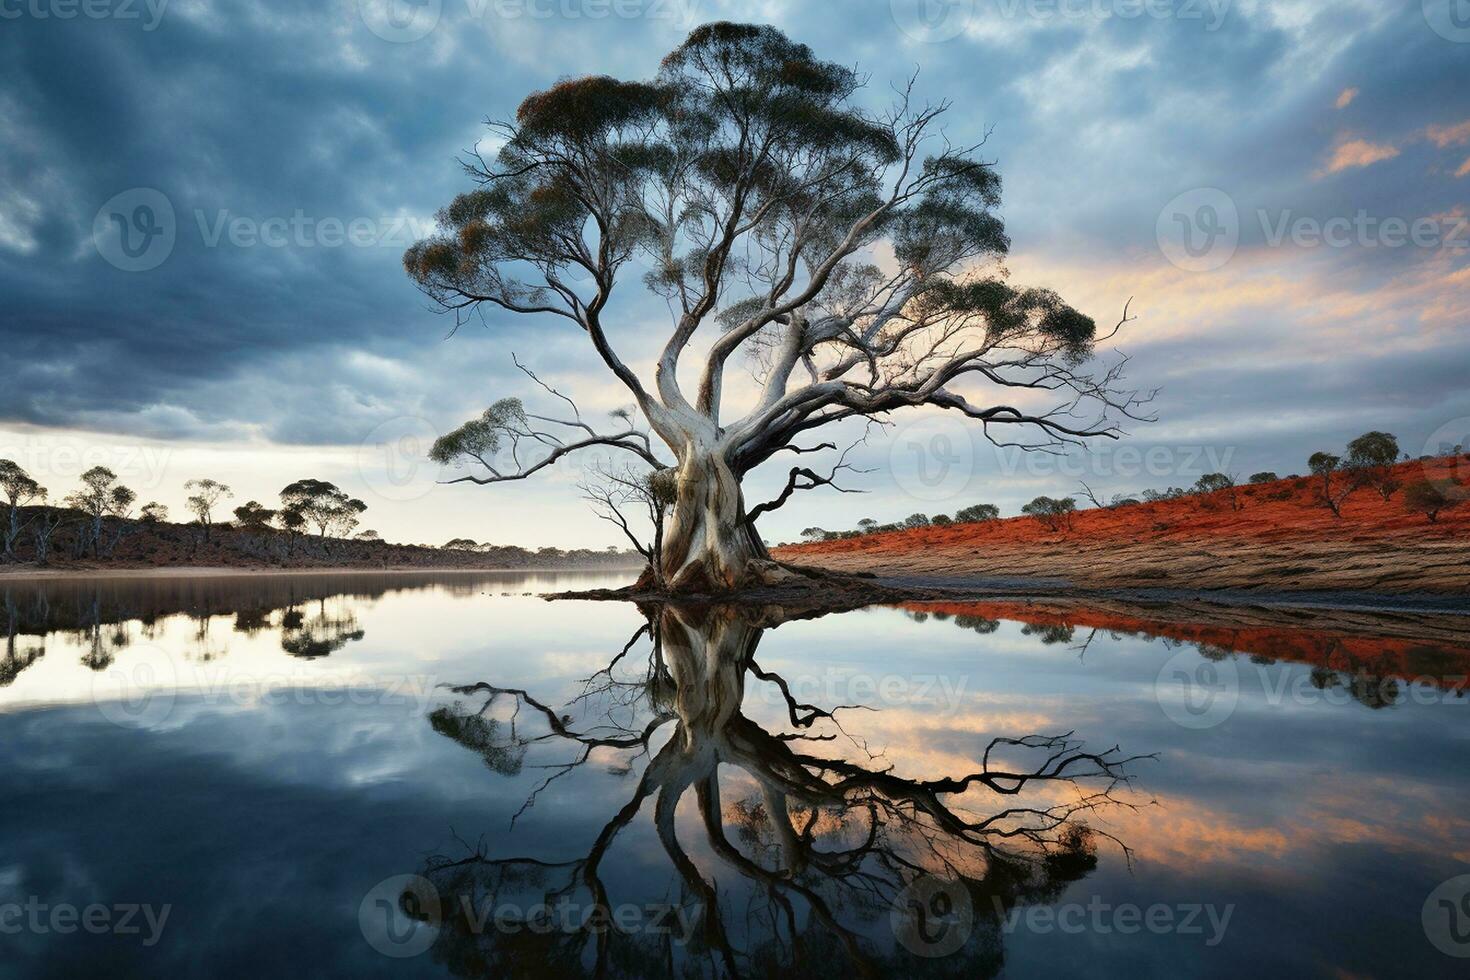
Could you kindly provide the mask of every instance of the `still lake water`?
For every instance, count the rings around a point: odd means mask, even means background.
[[[908,976],[1466,976],[1469,964],[1470,866],[1470,637],[1456,616],[1001,602],[880,608],[781,622],[780,611],[641,610],[629,604],[542,600],[528,593],[621,584],[608,576],[463,573],[0,582],[7,647],[0,665],[0,976],[178,975],[439,976],[707,975]]]

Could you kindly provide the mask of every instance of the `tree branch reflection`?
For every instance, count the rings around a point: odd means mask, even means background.
[[[912,898],[930,886],[961,889],[972,915],[965,942],[943,962],[943,974],[992,975],[1001,965],[1000,917],[1016,904],[1046,901],[1094,868],[1099,839],[1127,847],[1083,819],[1104,806],[1134,806],[1126,790],[1133,757],[1116,748],[1091,752],[1071,733],[994,737],[965,772],[908,776],[846,729],[855,706],[824,707],[799,701],[785,677],[757,665],[755,652],[765,630],[788,618],[784,610],[663,606],[646,608],[647,622],[562,710],[526,691],[481,682],[454,689],[471,703],[430,719],[436,729],[485,756],[494,770],[513,757],[517,772],[527,752],[563,745],[571,754],[552,762],[514,819],[592,760],[618,759],[624,772],[643,764],[635,788],[577,859],[553,862],[534,855],[493,856],[484,840],[459,855],[431,858],[425,871],[447,910],[434,954],[460,975],[518,975],[529,970],[607,976],[678,972],[718,976],[770,975],[779,972],[887,974],[905,965],[939,965],[907,938],[903,920],[925,912]],[[643,814],[674,886],[669,910],[679,929],[650,929],[617,921],[609,856]],[[772,697],[786,723],[767,727],[743,710],[755,690]],[[552,910],[570,906],[585,913],[555,924]],[[648,639],[647,659],[634,667],[632,649]]]

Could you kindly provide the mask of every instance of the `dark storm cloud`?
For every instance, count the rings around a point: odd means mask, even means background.
[[[647,76],[694,19],[749,16],[712,0],[647,4],[644,17],[590,17],[582,4],[522,8],[443,0],[438,26],[416,41],[392,44],[369,31],[355,4],[172,2],[151,31],[140,21],[15,17],[0,25],[0,337],[6,357],[0,420],[221,440],[256,433],[278,442],[354,442],[384,418],[423,413],[443,425],[514,385],[506,350],[547,352],[552,325],[490,321],[503,343],[475,322],[447,343],[448,320],[433,317],[398,265],[402,250],[466,182],[453,160],[483,135],[482,120],[511,113],[522,96],[564,75],[592,71]],[[1416,8],[1393,12],[1378,4],[1228,4],[1214,29],[1208,19],[1044,13],[1053,7],[979,0],[966,33],[942,43],[919,43],[897,30],[889,2],[850,5],[836,18],[824,4],[792,4],[776,12],[778,24],[828,56],[869,71],[874,106],[889,98],[889,82],[919,69],[922,95],[956,100],[951,130],[958,140],[984,134],[1007,182],[1006,215],[1019,251],[1088,258],[1157,254],[1154,220],[1171,196],[1198,186],[1222,187],[1240,207],[1242,249],[1262,246],[1260,212],[1325,218],[1357,211],[1410,218],[1452,211],[1470,183],[1450,176],[1470,145],[1436,146],[1425,130],[1470,118],[1463,76],[1470,48],[1435,34]],[[1140,380],[1168,385],[1166,422],[1209,418],[1218,427],[1222,402],[1245,418],[1289,408],[1309,431],[1327,413],[1352,415],[1351,392],[1453,399],[1452,366],[1465,352],[1349,350],[1306,383],[1282,383],[1301,368],[1289,310],[1277,322],[1249,324],[1275,337],[1271,366],[1228,364],[1241,337],[1225,327],[1131,351]],[[130,273],[108,264],[91,241],[94,218],[110,198],[125,224],[137,214],[137,188],[158,190],[174,210],[175,245],[159,267]],[[1332,258],[1368,290],[1425,257],[1419,252],[1348,247]],[[1348,137],[1394,146],[1396,157],[1323,177],[1334,146]],[[576,337],[554,338],[557,369],[596,371]],[[640,322],[662,322],[662,307],[631,299],[621,308]],[[1227,361],[1204,377],[1192,378],[1190,355]],[[1429,407],[1425,418],[1463,410],[1459,402]],[[1340,111],[1333,103],[1350,86],[1360,93]]]
[[[0,160],[13,197],[32,204],[0,253],[0,291],[7,296],[3,327],[10,368],[0,411],[8,418],[41,423],[105,423],[129,430],[128,416],[161,404],[175,405],[180,434],[206,434],[227,423],[257,424],[285,441],[342,439],[339,406],[322,392],[342,377],[343,356],[360,351],[391,359],[434,351],[449,324],[433,319],[400,270],[398,257],[460,185],[454,155],[473,142],[490,93],[507,88],[504,62],[487,45],[466,43],[456,64],[422,64],[425,49],[401,50],[367,34],[349,6],[306,17],[281,8],[222,5],[194,18],[177,9],[152,33],[122,23],[31,21],[8,25],[0,42],[7,138]],[[89,240],[98,207],[122,192],[117,211],[130,219],[135,188],[157,189],[173,209],[176,241],[161,266],[126,272],[106,262]],[[245,380],[282,398],[248,399],[250,415],[214,387]],[[365,405],[395,393],[389,376],[355,378]]]

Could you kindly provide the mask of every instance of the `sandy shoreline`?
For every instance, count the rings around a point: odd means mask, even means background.
[[[1316,611],[1332,614],[1407,615],[1437,614],[1461,621],[1470,614],[1470,596],[1425,592],[1373,592],[1349,590],[1310,591],[1217,589],[1152,585],[1096,588],[1055,579],[954,574],[879,574],[868,581],[888,593],[855,605],[950,602],[1067,603],[1083,608],[1116,603],[1163,607],[1195,606],[1222,609],[1241,608]],[[312,568],[242,568],[226,566],[169,566],[152,568],[84,569],[0,569],[0,583],[87,581],[161,581],[290,578],[436,577],[440,575],[494,577],[556,575],[594,578],[625,573],[631,578],[637,569],[424,567],[366,568],[347,566]],[[565,593],[546,594],[547,598],[579,598],[577,587]],[[588,591],[587,598],[608,598],[605,588]],[[783,605],[778,597],[768,597],[768,604]],[[839,611],[845,604],[835,603],[830,611]]]

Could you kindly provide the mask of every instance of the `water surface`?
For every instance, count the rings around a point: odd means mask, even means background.
[[[535,592],[621,584],[603,575],[424,573],[0,582],[0,976],[260,974],[466,976],[608,975],[1233,976],[1249,971],[1327,976],[1463,975],[1469,943],[1470,805],[1465,679],[1470,641],[1457,617],[1050,601],[919,604],[786,621],[780,610],[653,610],[617,603],[542,601]]]

